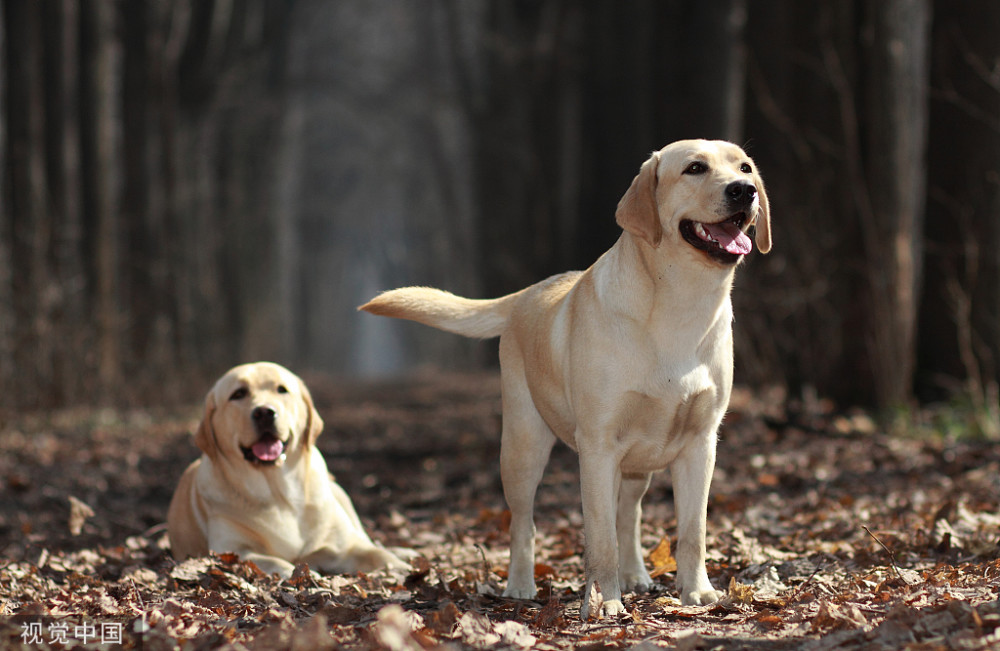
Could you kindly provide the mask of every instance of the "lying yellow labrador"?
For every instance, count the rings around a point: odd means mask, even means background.
[[[614,246],[585,271],[560,274],[511,295],[491,300],[469,300],[435,289],[416,287],[387,291],[360,308],[373,314],[409,319],[469,337],[500,337],[503,404],[501,475],[512,517],[509,580],[504,595],[516,598],[535,597],[533,499],[554,442],[559,438],[579,453],[586,551],[586,585],[580,615],[588,619],[593,584],[598,583],[603,597],[601,615],[622,614],[622,590],[648,590],[652,582],[644,566],[640,544],[641,501],[654,471],[671,468],[678,523],[677,580],[683,604],[706,604],[722,596],[710,583],[705,567],[706,508],[714,462],[717,431],[729,402],[733,368],[731,288],[737,263],[753,248],[746,231],[753,225],[758,248],[765,254],[771,247],[768,199],[754,163],[741,148],[728,142],[692,140],[670,144],[647,159],[617,207],[616,218],[624,232]]]
[[[313,569],[326,573],[351,573],[389,567],[408,567],[396,555],[375,545],[367,535],[347,494],[333,479],[320,452],[313,446],[324,425],[303,382],[294,374],[278,364],[264,362],[236,366],[219,379],[206,398],[204,415],[194,438],[203,455],[184,472],[168,510],[168,530],[173,556],[179,560],[212,552],[232,552],[257,564],[262,570],[289,578],[296,563],[305,562]]]

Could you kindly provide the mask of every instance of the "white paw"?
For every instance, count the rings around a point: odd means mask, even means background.
[[[520,585],[516,585],[511,581],[503,593],[503,597],[515,599],[534,600],[538,592],[533,584],[529,586]]]
[[[385,568],[390,570],[409,571],[413,569],[410,562],[418,556],[418,554],[409,555],[406,559],[396,553],[401,548],[394,548],[393,551],[382,549],[377,550],[380,552],[377,556],[379,563]]]
[[[625,607],[621,600],[617,599],[602,601],[599,598],[594,601],[599,602],[598,610],[599,614],[598,618],[605,617],[615,618],[625,613]],[[589,620],[591,613],[591,600],[585,597],[581,604],[580,615],[580,619],[585,622]],[[597,602],[593,605],[597,606]]]
[[[682,605],[707,605],[719,601],[725,594],[710,587],[706,589],[682,592],[681,599]]]
[[[622,602],[620,592],[615,588],[615,595],[610,599],[604,599],[602,592],[598,590],[595,582],[591,580],[586,585],[582,598],[580,610],[580,620],[585,621],[590,619],[592,611],[596,611],[598,618],[605,617],[616,617],[626,612]]]
[[[625,613],[625,608],[621,600],[614,599],[612,600],[604,601],[601,607],[601,615],[607,617],[616,617]]]
[[[388,547],[387,551],[396,556],[397,560],[401,560],[409,563],[421,556],[421,553],[411,548],[397,547]]]
[[[638,572],[626,572],[621,576],[620,581],[622,588],[624,592],[631,592],[642,593],[649,592],[653,586],[653,582],[648,572],[644,569]]]

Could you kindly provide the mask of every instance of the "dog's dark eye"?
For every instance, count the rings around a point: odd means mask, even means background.
[[[249,394],[248,388],[242,387],[235,390],[230,396],[229,400],[233,401],[237,401],[247,397]]]
[[[280,394],[284,394],[288,393],[288,389],[283,385],[279,385],[277,388],[277,392]]]
[[[747,163],[743,163],[740,168],[740,171],[743,173],[748,174],[752,173],[752,167]]]
[[[691,175],[699,175],[704,173],[708,171],[708,166],[704,163],[696,161],[689,164],[685,169],[683,173]]]

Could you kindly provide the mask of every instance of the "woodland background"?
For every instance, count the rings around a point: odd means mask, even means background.
[[[995,649],[1000,642],[1000,367],[1000,3],[917,0],[629,0],[0,0],[0,648],[51,648],[25,638],[26,625],[120,623],[126,648],[647,649]],[[501,599],[510,535],[497,465],[501,404],[494,342],[473,342],[416,325],[358,314],[354,307],[384,288],[425,283],[472,296],[501,295],[565,269],[586,267],[619,237],[613,210],[645,157],[669,141],[690,137],[726,138],[745,146],[764,173],[773,211],[774,251],[750,255],[735,281],[737,385],[722,432],[708,513],[708,572],[727,597],[708,607],[681,607],[674,597],[672,486],[660,472],[647,495],[641,540],[658,583],[651,594],[626,595],[628,615],[614,622],[580,622],[577,611],[584,582],[577,460],[568,447],[556,446],[537,500],[539,601]],[[418,551],[413,571],[322,577],[304,570],[284,582],[227,553],[175,563],[162,522],[177,479],[198,452],[191,440],[205,390],[229,365],[264,358],[285,364],[305,378],[327,426],[319,448],[377,541]]]
[[[725,138],[744,145],[763,171],[773,207],[774,251],[752,256],[739,272],[736,289],[737,381],[886,408],[946,400],[968,404],[996,423],[1000,348],[1000,4],[922,0],[795,1],[529,0],[208,0],[142,1],[3,0],[0,18],[0,407],[30,409],[83,403],[122,404],[197,400],[210,380],[234,363],[263,358],[347,378],[394,375],[426,366],[468,370],[495,363],[495,343],[479,344],[417,326],[357,314],[354,307],[383,288],[424,283],[473,296],[493,296],[520,288],[554,272],[587,266],[617,239],[613,208],[648,153],[679,137]]]

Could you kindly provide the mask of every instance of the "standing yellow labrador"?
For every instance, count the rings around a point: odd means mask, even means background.
[[[236,366],[219,379],[206,398],[204,415],[194,439],[204,455],[189,466],[175,491],[168,513],[168,529],[173,556],[179,560],[212,552],[234,552],[268,572],[290,577],[296,562],[307,562],[311,568],[327,573],[348,573],[407,565],[395,555],[373,544],[365,531],[348,496],[330,475],[323,457],[314,444],[324,425],[304,384],[295,374],[276,364],[264,362]]]
[[[506,498],[512,513],[509,581],[504,595],[516,598],[535,597],[533,499],[553,444],[558,437],[579,453],[586,551],[586,584],[580,616],[588,619],[593,583],[599,584],[603,596],[602,615],[622,614],[622,590],[644,590],[652,586],[640,549],[641,501],[654,471],[671,468],[678,522],[678,584],[683,604],[706,604],[722,596],[710,583],[705,567],[706,508],[715,455],[717,431],[729,402],[733,367],[731,288],[736,265],[753,247],[746,231],[754,225],[758,248],[766,254],[771,246],[769,207],[762,180],[751,158],[739,147],[728,142],[691,140],[670,144],[647,159],[619,204],[615,218],[624,231],[617,243],[586,271],[560,274],[511,295],[491,300],[469,300],[435,289],[415,287],[385,292],[360,308],[375,314],[413,320],[470,337],[500,336],[503,403],[501,473]]]

